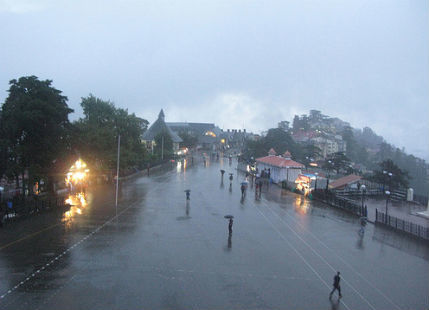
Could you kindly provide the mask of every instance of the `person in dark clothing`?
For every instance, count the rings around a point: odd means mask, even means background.
[[[186,200],[190,200],[190,190],[188,189],[189,190],[185,190],[186,196]]]
[[[231,217],[229,220],[229,225],[228,226],[229,230],[229,234],[233,234],[232,233],[233,220]]]
[[[242,197],[246,196],[245,195],[246,186],[243,184],[242,183],[241,188]]]
[[[333,290],[330,292],[329,297],[331,300],[332,294],[336,291],[334,290],[338,290],[339,296],[339,298],[342,298],[341,289],[340,285],[339,284],[341,279],[340,276],[340,272],[338,271],[336,275],[334,277]]]

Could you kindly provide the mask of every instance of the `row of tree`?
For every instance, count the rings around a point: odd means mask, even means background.
[[[116,165],[118,136],[121,135],[121,170],[144,167],[146,163],[153,159],[142,143],[142,136],[148,125],[148,121],[130,113],[125,109],[118,108],[111,102],[102,100],[91,95],[82,99],[81,104],[84,116],[75,122],[70,122],[69,115],[74,111],[67,106],[67,97],[63,95],[61,91],[54,88],[51,80],[40,80],[35,76],[29,76],[10,81],[9,93],[0,110],[0,176],[6,176],[10,180],[15,180],[18,186],[20,179],[29,184],[23,184],[26,188],[43,179],[48,186],[58,179],[63,179],[64,173],[74,160],[78,157],[82,157],[91,167],[94,172],[103,174],[112,170]]]

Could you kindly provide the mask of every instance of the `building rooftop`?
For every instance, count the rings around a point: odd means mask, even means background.
[[[256,162],[258,162],[281,168],[304,168],[304,165],[300,163],[280,156],[269,155],[264,157],[258,158],[257,157]]]
[[[173,141],[175,143],[179,143],[184,141],[168,127],[164,120],[164,113],[162,109],[159,114],[158,118],[149,128],[143,135],[142,139],[147,141],[151,141],[155,139],[156,135],[157,135],[162,132],[167,132]]]
[[[329,183],[329,188],[334,189],[336,189],[344,187],[350,184],[356,183],[357,182],[362,179],[362,177],[357,175],[351,174],[338,179]]]

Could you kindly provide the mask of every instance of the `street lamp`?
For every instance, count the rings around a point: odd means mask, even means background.
[[[362,205],[361,212],[363,216],[365,215],[364,206],[365,194],[366,190],[366,186],[363,184],[362,186],[361,184],[362,196]]]
[[[387,176],[389,179],[388,183],[389,185],[389,192],[390,190],[390,185],[391,187],[390,181],[391,183],[391,178],[393,175],[392,173],[385,170],[383,170],[383,176],[384,174],[383,183],[383,192],[385,191],[386,179]]]
[[[390,191],[385,191],[386,197],[386,205],[385,210],[386,220],[387,222],[388,207],[388,202],[390,193],[391,195]]]
[[[327,192],[329,188],[330,172],[332,165],[332,161],[330,160],[328,160],[328,165],[329,163],[328,168],[327,180],[326,185],[326,192]]]

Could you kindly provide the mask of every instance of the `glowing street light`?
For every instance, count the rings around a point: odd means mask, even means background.
[[[388,208],[388,203],[389,197],[391,193],[390,191],[385,191],[386,197],[386,203],[385,210],[386,220],[387,222]]]

